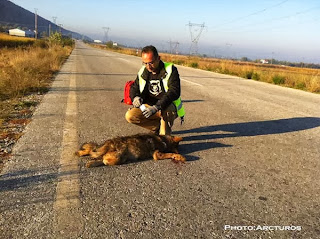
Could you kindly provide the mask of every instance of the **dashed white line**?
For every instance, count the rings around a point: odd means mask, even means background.
[[[182,78],[180,78],[182,82],[183,81],[184,81],[190,84],[192,84],[198,86],[204,86],[198,83],[193,82]]]
[[[131,61],[127,59],[119,57],[117,59],[124,61],[128,63],[131,63]]]

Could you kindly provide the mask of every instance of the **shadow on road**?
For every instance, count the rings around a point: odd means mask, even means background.
[[[78,173],[74,171],[70,171],[62,173],[57,172],[55,173],[41,173],[41,175],[39,170],[21,170],[23,171],[19,171],[12,173],[1,175],[0,180],[0,192],[6,191],[10,191],[27,187],[40,185],[41,183],[50,182],[56,182],[58,178],[63,176],[76,174]],[[36,174],[38,175],[33,175]]]
[[[204,102],[204,100],[183,100],[183,103],[193,103]]]
[[[75,171],[59,172],[47,172],[48,169],[40,168],[41,169],[26,170],[22,170],[13,172],[6,174],[0,176],[0,193],[2,197],[0,197],[0,213],[7,211],[21,209],[28,205],[43,204],[54,201],[54,196],[50,190],[43,194],[36,193],[42,190],[46,187],[51,188],[53,184],[55,189],[60,177],[77,174],[79,173]],[[31,192],[27,194],[25,192]]]
[[[86,54],[72,54],[72,56],[76,56],[87,57],[96,57],[111,58],[118,58],[118,56],[114,56],[104,55],[100,55]]]
[[[59,74],[66,75],[77,75],[94,76],[131,76],[136,77],[137,75],[138,74],[133,74],[117,73],[98,73],[82,72],[59,72]]]
[[[222,147],[232,147],[232,145],[228,145],[215,142],[202,142],[207,140],[236,137],[258,136],[263,135],[271,135],[287,133],[301,131],[316,128],[320,126],[320,118],[312,117],[303,117],[299,118],[293,118],[265,121],[241,123],[218,125],[208,126],[174,132],[174,134],[181,134],[183,137],[185,143],[180,146],[180,152],[186,156],[188,161],[198,160],[200,158],[188,154],[199,151],[203,151],[208,149]],[[29,170],[25,170],[3,175],[0,178],[0,192],[12,191],[30,187],[36,187],[43,183],[57,183],[58,177],[77,173],[71,171],[64,174],[58,173],[49,173],[39,174],[38,170],[36,176],[34,171]],[[188,141],[202,141],[200,142],[192,142],[188,143]]]
[[[58,92],[63,92],[68,93],[72,91],[75,92],[123,92],[123,89],[119,88],[99,88],[77,87],[73,88],[69,87],[52,87],[49,92],[48,94],[50,94]]]
[[[298,118],[292,118],[275,120],[254,122],[240,123],[208,126],[173,132],[176,134],[188,134],[185,136],[183,136],[184,141],[200,141],[216,139],[236,137],[268,135],[280,134],[293,132],[306,130],[318,127],[320,126],[320,118],[314,117],[300,117]],[[185,144],[181,145],[182,153],[187,154],[212,148],[221,147],[232,147],[232,145],[226,145],[217,143],[209,142],[204,143],[195,143]]]

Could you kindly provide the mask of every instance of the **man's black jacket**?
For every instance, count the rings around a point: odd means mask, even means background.
[[[162,109],[166,109],[173,101],[178,99],[179,98],[181,93],[180,84],[180,80],[178,71],[176,67],[172,65],[172,72],[170,77],[168,81],[168,91],[164,94],[163,95],[161,99],[157,99],[153,97],[150,97],[149,92],[148,94],[147,83],[142,93],[140,93],[139,86],[139,76],[137,76],[134,84],[132,84],[130,91],[130,97],[132,101],[136,96],[140,96],[143,100],[143,104],[144,103],[151,105],[157,105],[158,108]],[[164,64],[161,60],[159,64],[160,70],[158,74],[160,79],[164,79],[167,74],[164,67]],[[150,75],[151,74],[145,67],[142,77],[146,82],[150,79]]]

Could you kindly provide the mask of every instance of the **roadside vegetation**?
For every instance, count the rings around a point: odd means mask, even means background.
[[[181,65],[224,74],[236,76],[246,79],[260,81],[283,86],[308,91],[314,93],[320,93],[320,69],[314,69],[271,64],[263,64],[252,62],[241,61],[199,57],[193,56],[176,55],[163,53],[160,53],[161,57],[164,61],[172,62],[177,65]],[[95,44],[90,44],[95,47],[114,51],[125,54],[136,55],[140,55],[141,53],[135,49],[116,47],[112,47],[112,44],[103,45]]]
[[[4,33],[0,33],[0,48],[9,47],[9,48],[21,46],[29,46],[34,44],[35,40],[34,38],[30,38],[13,36],[8,35]]]
[[[0,33],[0,163],[2,157],[10,154],[10,149],[7,147],[15,142],[21,135],[22,130],[16,130],[27,124],[36,106],[40,101],[42,94],[48,91],[54,75],[60,68],[63,63],[69,56],[74,46],[73,40],[64,38],[58,33],[52,34],[49,38],[37,40],[21,37],[13,37],[6,34]]]
[[[35,40],[27,38],[13,37],[4,34],[0,34],[0,96],[0,100],[2,103],[6,100],[13,99],[32,93],[42,93],[48,90],[53,74],[59,70],[61,65],[67,58],[73,49],[73,45],[72,41],[62,39],[60,34],[56,33],[46,40]],[[12,39],[13,44],[10,43],[10,39]]]

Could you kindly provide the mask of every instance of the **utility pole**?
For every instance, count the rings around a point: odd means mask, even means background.
[[[37,13],[38,9],[36,7],[35,10],[35,39],[37,39],[38,35],[38,28],[37,17]]]
[[[104,39],[106,43],[108,40],[108,33],[110,29],[109,27],[102,27],[102,28],[104,31]]]
[[[60,29],[60,33],[62,36],[62,28],[63,24],[59,24]]]
[[[205,23],[201,24],[199,24],[188,22],[190,23],[186,25],[189,26],[190,33],[191,37],[191,44],[190,51],[190,55],[197,55],[198,53],[198,42],[201,34],[205,26]]]
[[[57,17],[51,17],[53,18],[53,22],[55,26],[54,29],[55,27],[55,31],[54,32],[58,31],[57,30],[57,28],[56,21]]]
[[[272,64],[273,64],[274,52],[272,52],[271,63]]]
[[[228,54],[227,58],[232,59],[231,49],[232,45],[233,44],[227,43],[226,42],[226,46],[227,54]],[[229,55],[230,53],[230,57]]]

